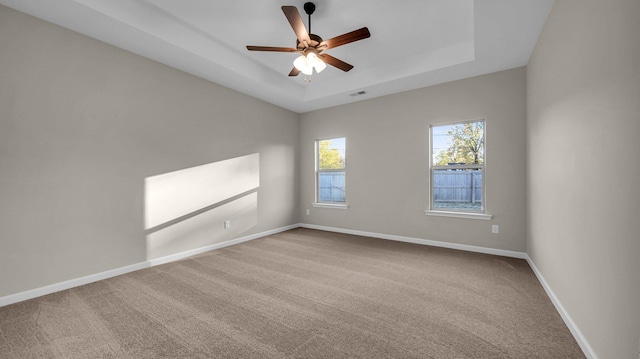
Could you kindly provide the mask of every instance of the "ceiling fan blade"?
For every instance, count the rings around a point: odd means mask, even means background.
[[[337,47],[346,44],[368,38],[371,36],[369,31],[367,27],[363,27],[363,28],[341,35],[335,37],[324,41],[318,46],[318,49],[322,48],[323,50]]]
[[[246,50],[253,51],[261,51],[282,52],[297,52],[298,50],[294,48],[282,47],[278,47],[258,46],[254,46],[248,45]]]
[[[291,71],[288,76],[289,76],[293,77],[298,75],[300,72],[301,71],[294,67],[293,67]]]
[[[317,56],[320,58],[326,63],[344,71],[347,72],[353,68],[353,65],[351,65],[328,54],[324,53]]]
[[[305,43],[306,41],[307,47],[311,42],[311,40],[303,22],[298,9],[294,6],[282,6],[282,10],[296,35],[296,36],[300,43]]]

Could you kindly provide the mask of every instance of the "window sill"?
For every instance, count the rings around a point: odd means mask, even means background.
[[[473,219],[486,220],[492,220],[492,214],[477,213],[463,212],[441,211],[429,210],[425,210],[425,215],[432,216],[450,217],[459,218]]]
[[[317,203],[312,203],[312,206],[318,208],[325,208],[344,209],[348,209],[349,206],[345,203],[346,204],[334,203],[319,203],[315,202]]]

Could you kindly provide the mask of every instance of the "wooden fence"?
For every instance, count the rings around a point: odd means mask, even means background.
[[[433,177],[434,202],[447,202],[482,203],[482,170],[435,170]]]
[[[439,203],[445,202],[454,203],[461,203],[482,204],[482,171],[478,170],[435,170],[433,179],[434,202]],[[345,202],[345,172],[341,171],[333,172],[321,172],[318,176],[319,187],[318,200],[324,202]]]
[[[318,200],[322,202],[345,202],[345,171],[336,171],[334,172],[320,172],[318,176],[319,187],[318,190]]]

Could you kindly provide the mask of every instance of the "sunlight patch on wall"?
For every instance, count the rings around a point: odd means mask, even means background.
[[[147,235],[147,259],[154,259],[174,254],[190,249],[198,248],[235,238],[242,233],[257,225],[257,211],[258,195],[256,191],[245,196],[180,222]],[[227,229],[223,228],[226,220],[230,220],[231,226]]]
[[[145,178],[145,229],[149,229],[230,198],[259,187],[259,153],[253,154],[163,174],[151,177]]]
[[[248,155],[145,178],[145,222],[147,253],[147,259],[153,259],[229,240],[257,225],[258,188],[260,183],[259,166],[259,153]],[[231,225],[225,229],[224,222],[229,221]]]

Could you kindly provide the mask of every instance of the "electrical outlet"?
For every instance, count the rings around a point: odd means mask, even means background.
[[[499,233],[499,225],[492,225],[492,233],[496,234]]]
[[[225,222],[224,220],[224,229],[226,229],[230,228],[230,224],[231,226],[230,220],[226,220]]]
[[[308,209],[306,209],[306,215],[310,215],[310,210]]]

